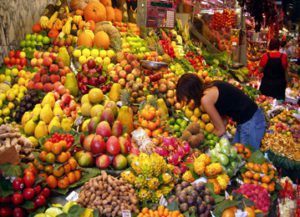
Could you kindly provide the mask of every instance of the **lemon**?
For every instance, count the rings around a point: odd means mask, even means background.
[[[38,141],[35,137],[31,136],[29,137],[28,138],[31,143],[32,143],[33,147],[37,147],[38,145]]]
[[[19,72],[17,68],[13,68],[11,71],[12,76],[14,76],[14,77],[18,75],[18,71]]]
[[[76,48],[73,52],[73,56],[78,58],[79,57],[81,56],[81,50],[77,49]]]
[[[5,80],[5,76],[6,75],[2,74],[0,76],[0,82],[3,82]]]
[[[208,114],[203,114],[202,113],[201,118],[205,123],[208,123],[210,120],[210,118]]]
[[[90,103],[94,104],[98,104],[102,101],[103,101],[104,96],[102,90],[98,88],[93,88],[89,91],[88,96]]]
[[[1,125],[4,121],[2,120],[4,119],[0,117],[0,123]]]
[[[81,107],[81,112],[83,116],[90,116],[90,113],[92,106],[91,104],[86,102],[87,103],[83,103]]]
[[[6,108],[2,109],[2,113],[4,116],[8,116],[10,114],[10,110],[7,106]]]
[[[214,125],[211,123],[209,123],[205,125],[205,130],[210,133],[213,132],[214,128]]]
[[[90,50],[88,48],[84,48],[82,51],[82,55],[86,57],[89,57],[91,54]]]
[[[15,107],[14,103],[10,102],[9,102],[7,107],[11,110],[12,109]]]
[[[80,64],[82,64],[86,63],[87,59],[86,56],[80,56],[78,61],[79,61]]]
[[[5,100],[6,99],[6,95],[3,93],[1,93],[0,96],[0,100]]]
[[[86,102],[89,103],[89,98],[88,94],[86,94],[82,96],[81,100],[81,104],[86,103]]]

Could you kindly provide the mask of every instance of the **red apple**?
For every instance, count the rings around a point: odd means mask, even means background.
[[[53,61],[51,57],[47,56],[46,55],[43,59],[43,65],[48,66],[50,66],[51,65]]]
[[[54,64],[51,64],[49,68],[49,72],[54,73],[58,72],[59,68],[58,65]]]
[[[109,138],[106,143],[106,149],[109,154],[113,156],[115,156],[119,154],[121,150],[120,144],[118,138],[114,136],[113,136],[109,137]]]
[[[120,154],[118,154],[118,155],[114,157],[113,162],[113,167],[118,170],[122,170],[126,168],[128,163],[127,160],[127,159],[124,155]]]
[[[91,144],[93,139],[95,135],[96,134],[91,134],[87,136],[84,138],[83,146],[86,151],[90,151],[91,149]]]
[[[96,166],[101,169],[106,169],[110,166],[111,162],[110,157],[104,154],[96,158]]]
[[[104,140],[102,136],[98,135],[95,135],[91,143],[91,151],[93,154],[97,154],[104,153],[106,148],[106,145]]]
[[[121,151],[122,154],[127,155],[130,151],[131,147],[131,143],[130,139],[123,136],[122,136],[118,138],[119,140]]]
[[[96,67],[96,63],[95,60],[91,59],[90,58],[87,62],[87,65],[89,69],[92,69]]]
[[[112,135],[111,130],[111,128],[108,122],[106,121],[101,121],[98,125],[96,129],[96,133],[97,135],[101,135],[103,137],[110,137]]]
[[[85,152],[81,153],[78,159],[78,164],[83,167],[92,166],[94,162],[93,162],[94,160],[91,152]]]

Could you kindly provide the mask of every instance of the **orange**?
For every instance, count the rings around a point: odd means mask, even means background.
[[[69,173],[72,169],[70,164],[68,163],[64,165],[64,169],[65,173]]]
[[[40,173],[39,175],[42,179],[46,180],[47,178],[47,174],[45,173]]]
[[[265,174],[269,173],[268,172],[268,164],[267,163],[263,163],[261,166],[261,171]]]
[[[75,170],[77,168],[77,164],[78,165],[76,160],[72,157],[73,158],[71,158],[68,160],[68,164],[71,166],[71,170]]]
[[[53,143],[49,141],[46,141],[44,144],[44,149],[48,152],[50,152],[52,148]]]
[[[258,181],[254,180],[252,180],[252,184],[257,185],[259,184]]]
[[[163,206],[159,206],[157,210],[159,215],[160,216],[164,215],[164,207]]]
[[[243,211],[248,213],[247,217],[255,217],[255,213],[254,209],[249,207],[245,207],[244,209],[245,210]]]
[[[266,175],[262,177],[261,181],[264,183],[269,183],[271,180],[272,179],[268,176]]]
[[[205,123],[208,123],[210,120],[210,118],[208,114],[203,114],[202,113],[201,118]]]
[[[46,159],[45,159],[47,163],[53,164],[55,161],[55,155],[53,153],[49,153],[46,155]]]
[[[268,189],[268,184],[264,183],[263,182],[260,186],[266,189],[267,191]]]
[[[69,172],[67,175],[70,185],[71,184],[75,183],[77,181],[76,178],[75,173],[73,172]]]
[[[230,209],[232,208],[228,208],[224,210],[222,214],[222,217],[235,217],[235,213],[234,210]]]
[[[175,212],[174,210],[171,214],[171,217],[177,217],[181,214],[180,213],[177,209]]]
[[[41,151],[41,153],[39,155],[39,159],[42,161],[46,161],[46,157],[48,153],[45,151]]]
[[[52,175],[51,175],[47,177],[46,181],[50,189],[51,188],[53,189],[57,187],[57,179]]]
[[[247,163],[246,166],[247,168],[252,170],[254,168],[254,164],[251,162]]]
[[[210,133],[213,132],[214,128],[214,125],[211,123],[207,123],[205,126],[205,130]]]
[[[68,187],[70,183],[69,182],[68,178],[66,176],[64,177],[60,179],[59,179],[57,184],[59,188],[64,189]]]
[[[53,172],[53,166],[51,165],[47,165],[46,167],[45,165],[44,171],[48,174],[52,174]]]
[[[237,149],[238,153],[242,153],[244,150],[244,145],[240,143],[237,143],[234,145]]]
[[[142,213],[145,214],[149,212],[149,209],[146,207],[145,206],[142,210]]]
[[[59,140],[59,143],[62,147],[63,150],[66,150],[67,148],[67,142],[65,140],[61,140],[60,142]]]
[[[250,171],[246,171],[245,174],[246,177],[251,179],[252,178],[254,174]]]
[[[79,170],[75,170],[74,172],[76,180],[76,181],[80,180],[81,176],[81,171]]]
[[[141,124],[142,127],[144,128],[148,128],[148,121],[144,119],[142,119]]]
[[[53,175],[56,177],[61,177],[64,173],[64,168],[65,167],[61,166],[58,168],[54,168],[53,171]]]
[[[247,178],[246,178],[242,181],[246,184],[250,184],[251,182],[251,180]]]
[[[260,174],[259,173],[255,173],[253,176],[253,179],[258,181],[259,179],[260,181]]]
[[[54,153],[56,155],[60,154],[62,152],[63,148],[62,144],[60,143],[54,143],[52,146],[52,150],[51,148],[52,153]]]
[[[251,150],[245,147],[244,152],[246,158],[250,158],[252,153]]]
[[[167,208],[165,209],[164,210],[163,215],[166,216],[170,215],[169,214],[169,210]]]
[[[68,156],[67,152],[63,152],[57,156],[56,159],[59,163],[64,163],[68,160]]]
[[[268,190],[269,192],[273,192],[275,189],[275,182],[271,182],[268,186]]]
[[[260,172],[261,171],[260,166],[259,164],[254,164],[253,170],[256,172]]]

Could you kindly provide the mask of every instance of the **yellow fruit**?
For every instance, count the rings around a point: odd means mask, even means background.
[[[38,141],[35,137],[31,136],[27,138],[29,139],[28,140],[32,143],[33,147],[37,147],[38,145]]]
[[[201,120],[199,120],[199,124],[201,129],[205,129],[205,125],[206,127],[205,123]]]
[[[9,109],[13,109],[15,107],[14,103],[10,102],[9,102],[7,106]]]
[[[54,93],[52,92],[48,92],[50,93],[47,93],[43,99],[41,104],[43,108],[46,104],[49,104],[51,109],[53,109],[55,104],[55,100],[56,102],[54,95]]]
[[[208,114],[203,114],[202,113],[201,118],[205,123],[208,123],[210,120],[210,118]]]
[[[200,176],[204,173],[205,169],[205,164],[204,162],[195,160],[193,165],[194,167],[194,171]]]
[[[27,121],[24,127],[24,132],[27,136],[31,136],[35,134],[34,133],[36,126],[35,122],[31,119],[32,120]]]
[[[88,130],[88,125],[90,121],[90,119],[85,120],[82,124],[81,129],[82,132],[87,132]]]
[[[201,113],[200,109],[199,108],[195,108],[194,111],[194,116],[199,117],[200,117]]]
[[[203,153],[204,154],[202,154],[195,160],[202,162],[206,163],[205,164],[205,166],[210,164],[211,162],[211,160],[209,156]]]
[[[72,126],[73,122],[71,118],[64,118],[61,123],[61,128],[65,131],[70,131]]]
[[[102,90],[98,88],[93,88],[89,91],[88,95],[90,103],[94,104],[98,104],[103,101],[104,97]]]
[[[48,135],[48,130],[45,122],[44,121],[40,121],[36,127],[34,132],[34,136],[38,139]]]
[[[186,108],[185,111],[185,115],[187,118],[191,118],[193,115],[193,111],[189,110],[191,109]]]
[[[100,117],[101,114],[104,109],[103,105],[97,104],[98,105],[94,105],[91,109],[90,112],[90,116],[92,117],[96,117],[96,116]]]
[[[54,115],[53,116],[53,112],[50,106],[50,104],[46,104],[42,109],[40,113],[40,119],[46,123],[47,124],[49,124],[52,119]]]
[[[22,126],[23,126],[29,121],[31,117],[31,113],[27,111],[27,112],[24,113],[22,117],[21,122]]]
[[[211,123],[209,123],[205,125],[205,130],[210,133],[213,132],[214,128],[214,125]]]
[[[83,103],[81,107],[81,114],[84,116],[90,116],[90,113],[92,106],[90,103]]]
[[[54,117],[51,121],[48,126],[48,132],[52,132],[51,131],[53,127],[56,128],[60,128],[61,127],[59,118],[57,117],[58,116]]]
[[[182,179],[185,181],[191,182],[195,181],[195,179],[192,174],[191,171],[187,170],[189,171],[187,171],[183,174]]]
[[[82,96],[81,100],[81,104],[86,103],[84,102],[90,103],[89,100],[89,96],[90,95],[86,94]]]
[[[4,116],[8,116],[10,113],[10,109],[6,107],[6,109],[5,107],[2,111],[2,113]]]
[[[62,110],[60,105],[59,105],[57,102],[54,106],[53,112],[54,116],[60,118],[61,119],[64,115],[64,114],[63,110]]]

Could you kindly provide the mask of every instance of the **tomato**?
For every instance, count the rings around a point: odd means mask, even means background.
[[[23,197],[27,200],[31,200],[35,195],[35,190],[32,188],[25,188],[23,191]]]
[[[22,178],[16,178],[15,180],[14,178],[13,184],[12,182],[13,188],[15,191],[19,191],[23,189],[24,187],[24,182]]]
[[[14,205],[19,205],[23,203],[24,199],[23,200],[23,195],[20,193],[14,193],[12,197],[12,201]]]
[[[46,200],[44,196],[43,195],[39,195],[35,201],[35,202],[38,208],[39,207],[44,206],[46,204]]]
[[[41,191],[42,190],[40,185],[39,185],[35,187],[34,188],[35,194],[39,194]]]
[[[46,198],[48,198],[50,196],[51,192],[49,188],[46,187],[42,190],[41,195],[42,195]]]
[[[5,197],[0,197],[0,203],[10,203],[11,201],[11,197],[9,196]]]
[[[0,216],[3,217],[7,217],[11,216],[12,212],[12,210],[8,207],[3,207],[1,208],[0,209]]]
[[[25,216],[25,213],[23,209],[19,207],[15,207],[13,211],[13,217],[21,217]]]
[[[15,51],[13,50],[12,49],[9,53],[9,57],[15,57]]]
[[[28,173],[23,177],[23,178],[25,186],[28,187],[32,187],[34,185],[35,181],[35,176],[31,173],[32,174]]]

